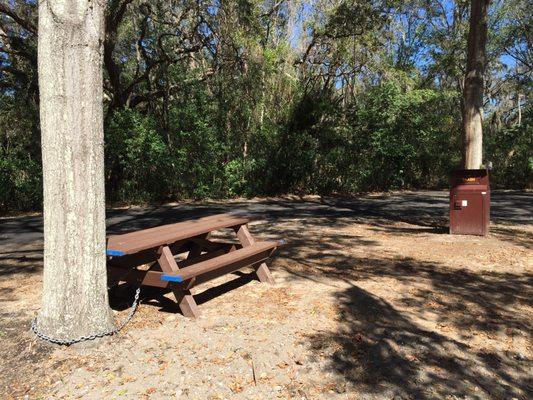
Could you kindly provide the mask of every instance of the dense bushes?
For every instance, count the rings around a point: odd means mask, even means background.
[[[344,108],[337,107],[335,92],[316,92],[295,96],[287,114],[270,118],[262,125],[253,127],[246,137],[246,148],[242,149],[242,139],[226,134],[220,125],[218,104],[207,97],[200,86],[190,92],[186,98],[171,105],[165,124],[147,112],[125,109],[114,112],[107,122],[105,132],[106,154],[106,187],[108,201],[135,202],[166,201],[175,199],[264,195],[288,193],[351,193],[394,189],[446,187],[448,173],[459,164],[460,119],[457,93],[415,88],[411,80],[385,82],[371,87]],[[20,125],[12,135],[5,138],[0,150],[1,208],[30,209],[39,207],[41,200],[40,158],[25,149],[31,147],[22,131],[29,128]],[[493,183],[498,186],[520,188],[531,182],[532,160],[531,108],[525,111],[522,126],[486,130],[486,158],[494,163]]]
[[[40,162],[31,158],[23,149],[16,145],[17,148],[0,148],[0,210],[11,209],[20,210],[37,209],[41,207],[42,191],[41,166]]]
[[[523,121],[520,126],[516,125],[511,127],[498,127],[486,130],[485,139],[485,159],[493,162],[493,169],[491,175],[491,181],[494,187],[513,189],[531,188],[533,183],[533,109],[530,105],[525,111]]]
[[[37,117],[36,110],[31,107],[31,102],[28,103],[13,97],[0,95],[0,210],[12,209],[19,210],[37,209],[41,207],[42,199],[42,188],[40,144],[35,133],[35,121]]]
[[[336,145],[330,149],[322,158],[326,161],[327,168],[321,168],[327,173],[319,178],[327,192],[332,190],[346,192],[351,192],[408,188],[435,187],[446,185],[446,177],[450,169],[457,164],[459,128],[459,119],[455,110],[455,99],[452,93],[443,93],[428,89],[406,89],[395,83],[390,82],[371,88],[349,108]],[[329,177],[334,170],[338,171],[334,187]]]
[[[216,110],[194,100],[171,108],[170,127],[167,133],[151,118],[132,110],[117,111],[106,130],[106,146],[108,198],[113,200],[132,201],[281,194],[289,192],[308,193],[352,193],[361,191],[444,186],[447,182],[446,176],[458,159],[458,118],[455,111],[456,99],[453,94],[424,89],[406,89],[395,83],[386,83],[370,89],[344,112],[335,106],[334,93],[315,93],[298,98],[287,118],[249,133],[246,154],[214,124]]]

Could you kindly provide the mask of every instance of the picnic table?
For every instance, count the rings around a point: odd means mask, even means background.
[[[260,282],[275,283],[265,262],[276,248],[281,245],[283,241],[255,241],[248,228],[249,217],[231,214],[218,214],[197,219],[121,234],[109,236],[107,240],[108,272],[108,283],[113,284],[121,282],[171,289],[184,316],[195,318],[199,315],[198,308],[191,292],[192,288],[202,283],[248,266],[253,266]],[[211,240],[211,232],[230,228],[236,235],[236,242]],[[177,261],[176,256],[182,256]]]

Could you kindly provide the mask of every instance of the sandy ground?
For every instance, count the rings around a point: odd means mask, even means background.
[[[31,399],[431,399],[523,399],[533,398],[532,316],[533,312],[533,225],[495,223],[488,238],[445,235],[442,220],[410,220],[317,213],[309,214],[287,212],[267,221],[253,223],[251,229],[259,238],[285,238],[288,244],[277,252],[270,265],[277,283],[272,286],[259,283],[250,271],[229,275],[198,288],[195,294],[203,316],[193,321],[182,317],[169,294],[143,290],[142,303],[132,322],[119,334],[86,346],[58,347],[41,342],[29,332],[29,325],[40,304],[42,261],[42,240],[21,244],[11,243],[0,247],[0,398]],[[117,319],[126,316],[133,291],[123,288],[112,297]],[[295,202],[301,210],[308,203]]]

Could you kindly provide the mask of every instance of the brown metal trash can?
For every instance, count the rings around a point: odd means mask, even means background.
[[[477,169],[475,170],[458,170],[453,173],[451,178],[450,201],[450,234],[477,235],[487,235],[489,231],[490,217],[490,191],[488,170],[484,169]]]

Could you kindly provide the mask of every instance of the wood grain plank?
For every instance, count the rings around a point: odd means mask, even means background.
[[[180,276],[184,281],[193,278],[197,277],[201,278],[202,275],[230,265],[234,265],[237,269],[245,266],[254,264],[269,257],[273,250],[278,246],[278,242],[274,241],[267,241],[265,242],[257,242],[253,245],[242,248],[212,259],[202,262],[180,269],[178,273],[164,274],[171,277],[174,276]]]
[[[131,254],[152,248],[171,244],[177,241],[200,236],[215,230],[239,226],[246,223],[248,220],[244,218],[226,218],[218,220],[207,221],[197,224],[180,225],[181,223],[163,226],[160,232],[152,230],[149,234],[142,234],[142,230],[135,236],[131,236],[119,235],[111,236],[108,240],[107,248],[124,252],[125,255]]]

